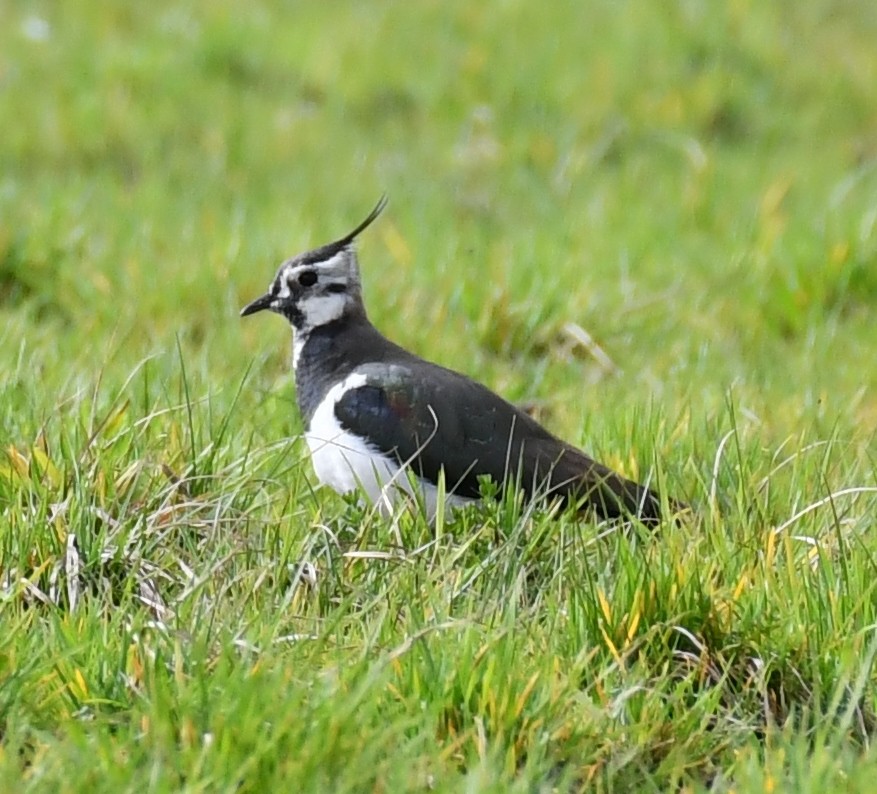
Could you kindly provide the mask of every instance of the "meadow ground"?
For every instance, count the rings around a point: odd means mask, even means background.
[[[0,15],[0,791],[697,791],[873,791],[874,775],[877,539],[875,308],[877,293],[877,4],[869,2],[536,2],[58,3],[5,0]],[[265,289],[280,259],[345,232],[387,191],[391,205],[360,243],[366,298],[375,324],[406,347],[477,377],[516,402],[530,403],[549,427],[632,477],[652,477],[697,507],[694,520],[649,536],[495,499],[431,527],[407,514],[392,523],[315,486],[302,443],[289,370],[289,330],[278,318],[237,319],[238,308]],[[599,343],[606,360],[581,343],[582,330]]]

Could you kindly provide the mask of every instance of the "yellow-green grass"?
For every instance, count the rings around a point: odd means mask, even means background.
[[[0,10],[0,788],[5,791],[718,790],[871,791],[877,760],[871,749],[874,715],[877,351],[877,6],[866,2],[490,3],[38,3],[10,0]],[[493,498],[433,527],[408,514],[391,523],[316,486],[302,443],[289,369],[289,330],[277,319],[238,320],[237,309],[264,289],[280,259],[345,232],[387,191],[391,205],[359,244],[367,302],[375,324],[410,350],[475,376],[517,403],[532,403],[546,425],[632,477],[651,478],[696,507],[693,519],[651,536]],[[585,331],[606,355],[604,361],[579,342]]]

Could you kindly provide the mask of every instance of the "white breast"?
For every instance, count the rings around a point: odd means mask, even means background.
[[[439,490],[429,482],[421,482],[417,488],[412,485],[409,474],[393,460],[342,428],[335,415],[335,404],[347,390],[365,385],[366,376],[355,373],[330,389],[315,412],[305,435],[315,472],[320,482],[343,494],[361,488],[370,501],[378,505],[382,513],[389,514],[401,503],[410,503],[412,496],[421,501],[430,521],[435,516]],[[452,494],[444,496],[448,506],[458,506],[472,501]]]

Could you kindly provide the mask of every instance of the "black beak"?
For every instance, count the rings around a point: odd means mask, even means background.
[[[263,310],[270,308],[274,297],[271,293],[266,293],[245,306],[240,312],[240,316],[244,317]]]

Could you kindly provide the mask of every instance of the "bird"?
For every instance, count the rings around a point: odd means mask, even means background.
[[[297,403],[305,429],[304,435],[317,479],[342,494],[359,490],[386,515],[403,503],[419,505],[434,519],[441,499],[452,509],[481,499],[484,477],[503,490],[517,487],[528,501],[543,497],[594,515],[598,520],[635,519],[652,527],[662,521],[662,500],[656,491],[628,479],[548,431],[531,416],[472,378],[417,356],[385,337],[369,320],[363,298],[361,276],[355,245],[358,236],[376,220],[388,203],[383,195],[368,216],[344,237],[282,261],[267,292],[246,305],[239,314],[243,317],[267,310],[285,317],[293,329],[293,364]],[[680,504],[665,499],[664,506],[674,512]]]

